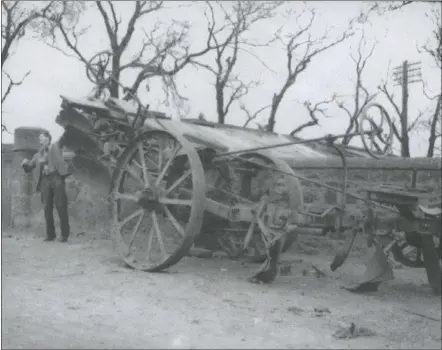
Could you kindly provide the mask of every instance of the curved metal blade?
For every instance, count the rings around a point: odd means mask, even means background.
[[[375,252],[367,266],[367,268],[365,272],[361,282],[353,286],[345,287],[345,289],[354,292],[361,292],[376,291],[381,282],[392,280],[394,277],[393,273],[393,269],[386,255],[382,246],[379,241],[375,239],[373,243],[375,247]]]
[[[339,250],[336,254],[334,259],[330,265],[330,269],[333,271],[337,270],[338,268],[342,266],[348,257],[349,253],[350,252],[358,232],[358,230],[353,228],[352,232],[352,236],[347,240],[346,245]]]

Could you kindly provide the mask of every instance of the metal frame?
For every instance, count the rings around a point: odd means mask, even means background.
[[[366,235],[369,246],[375,243],[376,247],[381,246],[376,237],[376,218],[374,212],[375,207],[384,209],[397,215],[394,222],[396,229],[406,232],[418,232],[423,236],[433,235],[440,220],[436,218],[420,214],[417,209],[418,196],[412,193],[397,193],[390,191],[385,195],[381,191],[367,190],[367,198],[347,191],[348,179],[348,169],[347,158],[341,146],[336,144],[336,140],[346,137],[360,136],[363,142],[365,150],[374,158],[379,158],[388,153],[391,148],[393,132],[391,119],[383,107],[376,103],[372,103],[365,107],[362,116],[360,131],[349,134],[330,135],[304,140],[296,140],[273,145],[248,148],[232,151],[220,150],[209,156],[211,162],[215,163],[229,162],[236,159],[278,172],[331,190],[340,194],[338,205],[330,208],[320,215],[303,211],[302,216],[319,217],[323,218],[335,209],[335,228],[340,231],[345,225],[347,197],[351,197],[365,203],[367,208],[366,215],[354,223],[353,236],[350,247],[353,243],[355,235],[361,232]],[[306,144],[325,140],[326,145],[334,149],[339,156],[344,174],[341,188],[334,187],[298,174],[273,167],[242,157],[243,154],[301,144]],[[206,205],[205,210],[231,222],[240,221],[253,222],[257,220],[257,225],[261,226],[257,216],[262,210],[262,205],[235,205],[231,206],[206,198]],[[111,53],[107,51],[95,54],[87,65],[87,75],[92,82],[102,86],[106,85],[111,80],[123,88],[126,92],[137,104],[137,111],[132,122],[126,116],[125,120],[136,136],[140,135],[139,127],[147,117],[149,106],[144,107],[137,95],[126,88],[110,74],[110,77],[99,77],[92,70],[92,61],[104,54],[110,57]],[[381,126],[386,117],[389,134],[385,140],[381,134],[384,130],[367,116],[367,110],[376,106],[382,113]],[[249,229],[244,240],[243,249],[247,248],[254,230]],[[303,230],[302,222],[290,222],[290,229]],[[383,253],[387,255],[397,241],[394,239],[383,249]],[[169,130],[153,113],[151,117],[165,130]],[[373,130],[367,131],[362,128],[365,119],[369,122]],[[374,139],[376,135],[385,146],[382,152]],[[413,171],[412,186],[416,186],[416,171]],[[373,144],[378,149],[379,153],[374,153],[371,148]],[[367,143],[367,135],[371,141],[370,147]],[[273,242],[266,242],[267,249]],[[263,233],[269,228],[262,228]],[[277,234],[275,240],[280,238]]]

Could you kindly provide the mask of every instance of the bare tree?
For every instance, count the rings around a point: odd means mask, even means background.
[[[163,1],[140,1],[134,2],[135,7],[126,28],[121,28],[122,19],[117,13],[114,2],[110,1],[96,1],[90,6],[94,6],[98,11],[107,34],[112,60],[105,62],[105,69],[109,69],[115,81],[111,80],[108,87],[111,96],[118,98],[120,93],[120,88],[116,81],[119,81],[121,72],[126,68],[121,65],[121,58],[128,46],[133,36],[137,22],[145,16],[161,9],[163,5]],[[90,58],[85,56],[79,44],[79,40],[82,36],[87,35],[90,26],[80,27],[80,16],[76,17],[74,21],[67,23],[62,16],[55,16],[51,13],[46,16],[46,25],[41,34],[46,37],[48,45],[70,57],[75,57],[85,64],[88,64]],[[61,13],[65,14],[70,12],[70,2],[66,1],[61,4]],[[141,58],[146,45],[144,43],[137,56],[137,60]],[[97,86],[98,90],[102,90],[103,86]],[[106,66],[110,63],[111,67]],[[63,44],[60,43],[59,38]]]
[[[408,117],[407,120],[403,117],[403,112],[399,106],[395,101],[395,95],[389,89],[385,80],[378,87],[379,91],[386,97],[390,104],[393,108],[394,112],[392,119],[392,124],[393,134],[401,146],[401,157],[410,157],[410,149],[409,145],[410,133],[418,124],[424,113],[420,112],[419,111],[419,115],[414,118],[414,122],[410,125],[408,122]]]
[[[44,2],[41,8],[33,6],[26,2],[22,1],[2,1],[1,5],[2,7],[2,41],[1,64],[2,72],[8,80],[8,85],[4,91],[2,91],[2,96],[1,101],[3,105],[14,88],[21,85],[30,73],[29,70],[20,80],[14,80],[4,69],[4,65],[10,60],[14,53],[14,50],[25,35],[32,23],[46,13],[53,5],[54,1]],[[7,130],[6,126],[2,124],[2,132]]]
[[[441,151],[440,143],[441,135],[441,129],[442,121],[441,123],[442,105],[442,86],[439,86],[439,91],[435,96],[430,96],[425,90],[425,84],[424,87],[424,94],[432,101],[436,100],[436,105],[432,113],[430,113],[430,118],[424,122],[429,130],[427,157],[433,157],[436,150]],[[417,51],[427,53],[433,60],[440,71],[441,76],[442,74],[442,29],[441,10],[439,6],[432,9],[431,14],[425,14],[432,22],[434,26],[430,39]],[[439,140],[438,145],[435,143]]]
[[[361,11],[357,19],[359,23],[366,23],[370,17],[374,15],[381,16],[389,12],[400,10],[405,7],[413,3],[415,3],[418,1],[411,1],[407,0],[407,1],[394,1],[389,2],[383,1],[376,1],[368,2],[369,6],[365,10]]]
[[[352,96],[352,103],[345,102],[336,92],[331,98],[312,105],[308,100],[304,104],[308,111],[310,117],[309,121],[297,127],[291,134],[297,133],[307,127],[314,126],[319,124],[320,115],[323,117],[329,117],[327,110],[332,104],[336,104],[338,108],[342,110],[348,118],[349,122],[345,132],[348,135],[342,139],[342,145],[348,145],[351,141],[352,137],[349,133],[357,132],[359,128],[358,120],[363,110],[377,95],[377,93],[370,93],[363,83],[363,73],[368,61],[372,56],[377,43],[374,43],[367,51],[367,42],[364,31],[362,30],[356,53],[350,53],[350,57],[354,63],[355,74],[354,89]]]
[[[436,151],[441,152],[441,140],[440,142],[442,136],[441,132],[442,118],[442,97],[440,93],[438,95],[431,97],[427,95],[430,100],[436,100],[436,105],[432,113],[430,113],[429,118],[422,123],[424,130],[429,133],[428,140],[428,146],[426,154],[427,157],[434,157]]]
[[[442,28],[441,11],[440,7],[436,8],[436,7],[432,9],[431,14],[426,13],[426,17],[432,21],[434,28],[431,34],[431,38],[417,51],[424,52],[431,56],[439,69],[442,69]]]
[[[304,15],[309,12],[310,17],[306,25],[300,25],[295,33],[287,34],[284,41],[281,37],[280,40],[284,45],[287,59],[287,73],[286,78],[280,90],[273,95],[270,113],[266,127],[266,131],[273,131],[276,123],[276,115],[279,107],[286,93],[296,82],[300,74],[306,70],[308,66],[315,57],[342,42],[353,35],[350,31],[345,31],[338,37],[330,40],[327,33],[316,39],[312,39],[311,34],[309,33],[316,16],[314,10],[308,10],[304,9],[297,17],[291,20],[295,23],[299,23]]]
[[[143,84],[153,78],[162,78],[166,100],[171,96],[176,100],[184,99],[179,93],[174,79],[175,75],[188,65],[193,63],[196,58],[204,55],[215,48],[210,41],[212,33],[210,29],[206,47],[191,53],[188,39],[189,23],[171,20],[172,23],[156,22],[152,30],[148,32],[137,24],[146,21],[149,16],[167,9],[165,1],[139,1],[133,2],[134,8],[125,28],[122,28],[122,20],[114,1],[96,1],[90,6],[97,10],[106,31],[110,49],[108,51],[111,59],[102,62],[102,72],[106,71],[111,74],[113,79],[107,81],[108,85],[97,84],[95,95],[98,97],[104,89],[108,87],[111,97],[119,98],[122,92],[125,100],[131,100]],[[45,34],[50,38],[49,45],[67,54],[60,46],[57,39],[60,37],[69,51],[78,59],[86,65],[90,58],[85,57],[79,43],[80,37],[87,35],[89,27],[80,27],[78,21],[69,27],[57,18],[48,17],[48,26]],[[134,34],[137,30],[142,31],[144,37],[136,53],[129,59],[123,62],[123,55],[129,46],[133,42]],[[127,71],[131,71],[137,73],[129,87],[122,89],[119,83],[122,74]],[[150,88],[146,83],[147,92]]]
[[[230,10],[227,9],[223,2],[217,1],[216,2],[206,1],[207,10],[205,13],[208,25],[209,38],[208,45],[212,45],[218,47],[214,51],[214,64],[208,64],[200,62],[194,62],[199,66],[212,73],[215,79],[214,83],[217,115],[218,123],[224,124],[227,115],[233,103],[240,101],[242,97],[248,94],[249,89],[260,83],[256,81],[245,82],[234,70],[239,58],[240,52],[245,52],[247,47],[267,46],[271,41],[264,43],[255,43],[245,37],[255,23],[274,17],[274,11],[282,5],[282,1],[248,1],[246,2],[237,0],[232,5]],[[223,25],[216,30],[216,13],[219,13],[223,19]],[[249,114],[244,104],[241,104],[241,109]],[[212,3],[217,7],[218,11],[216,11]],[[246,124],[252,120],[250,118]]]
[[[353,132],[359,132],[359,126],[358,121],[363,110],[376,97],[378,93],[370,93],[363,83],[363,73],[368,61],[372,56],[377,43],[376,42],[368,48],[368,52],[365,52],[367,48],[367,42],[364,31],[362,31],[356,52],[356,56],[352,53],[349,55],[354,63],[355,73],[355,77],[353,99],[352,107],[348,106],[345,102],[341,100],[337,101],[337,106],[346,113],[349,119],[349,123],[345,132],[348,135]],[[348,145],[353,137],[347,136],[342,139],[342,145]]]

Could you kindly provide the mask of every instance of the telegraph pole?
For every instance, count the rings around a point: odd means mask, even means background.
[[[402,65],[394,68],[393,73],[393,78],[396,83],[395,86],[400,85],[402,86],[402,99],[401,122],[401,136],[402,140],[401,145],[401,155],[404,157],[410,157],[409,148],[408,125],[408,84],[414,83],[422,81],[420,62],[409,63],[408,61],[404,61]]]

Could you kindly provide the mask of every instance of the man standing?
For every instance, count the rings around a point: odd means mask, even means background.
[[[37,174],[36,190],[41,192],[41,196],[44,207],[44,212],[46,224],[46,237],[45,241],[53,241],[56,237],[53,213],[54,203],[60,219],[61,236],[59,241],[63,242],[67,242],[70,231],[68,211],[68,204],[65,186],[65,178],[69,175],[67,165],[64,160],[62,152],[61,138],[58,142],[51,144],[52,137],[49,132],[43,131],[39,136],[39,140],[41,147],[31,160],[24,159],[22,165],[25,172],[31,172],[35,167]]]

